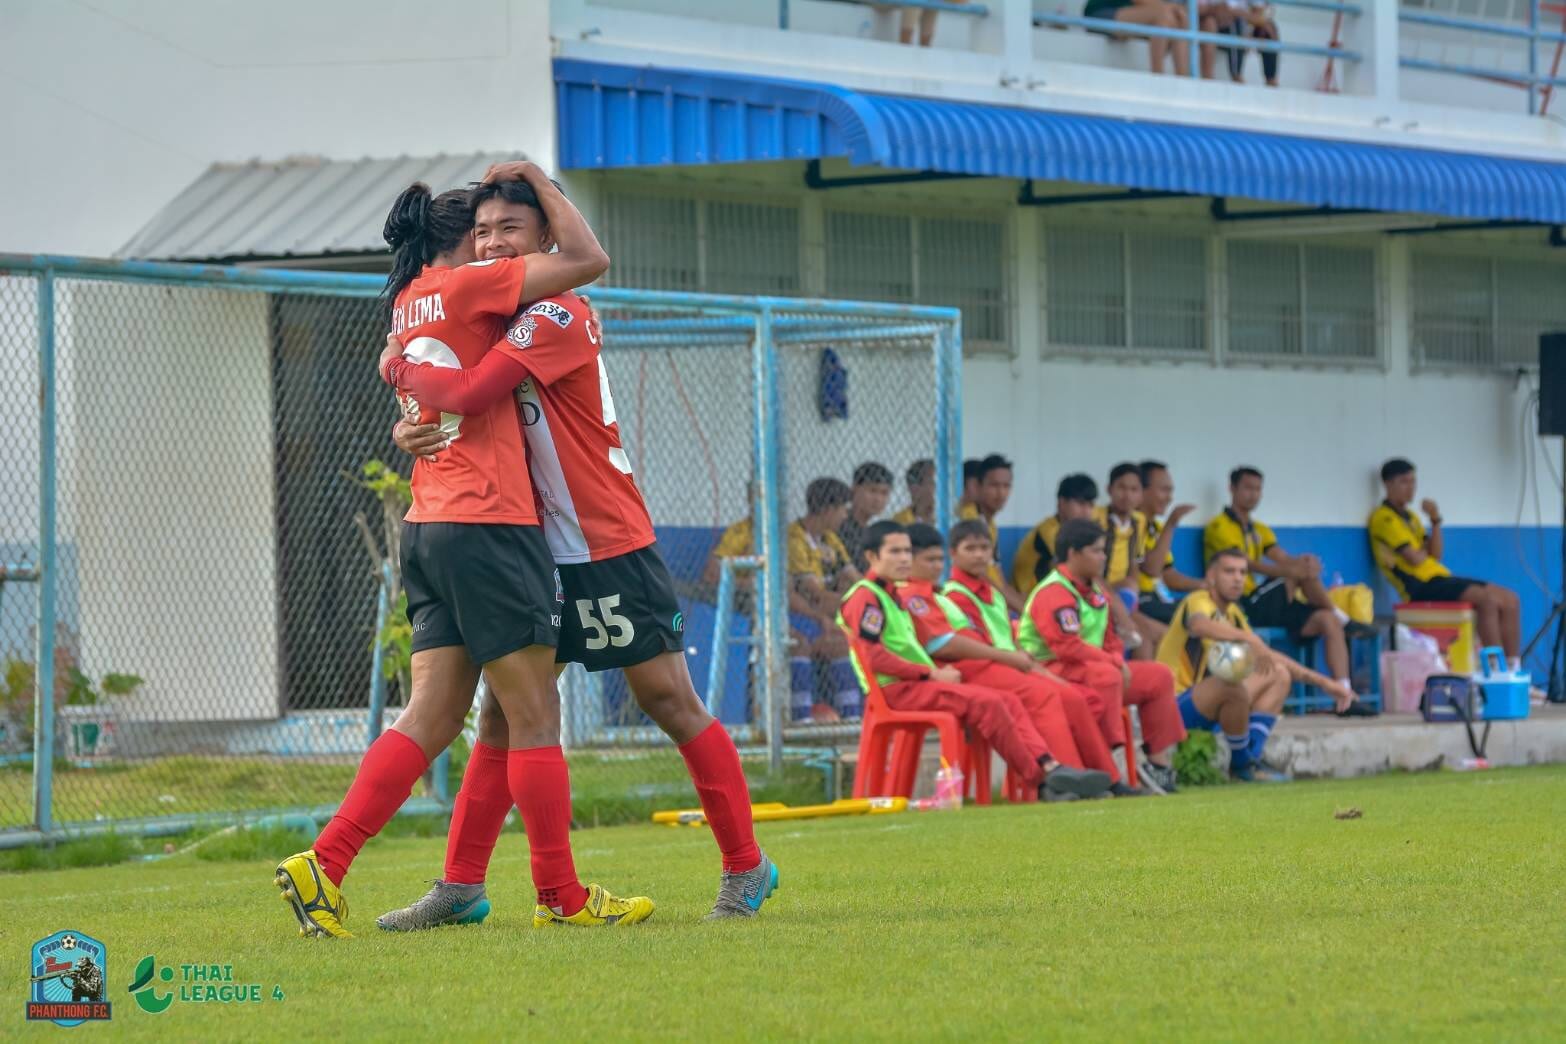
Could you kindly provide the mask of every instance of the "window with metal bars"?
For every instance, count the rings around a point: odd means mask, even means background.
[[[599,234],[614,262],[604,282],[613,285],[676,291],[761,295],[797,296],[800,292],[799,220],[797,206],[612,191],[607,193]]]
[[[1010,349],[1008,247],[1002,218],[961,218],[829,209],[825,214],[826,293],[829,297],[903,302],[953,307],[962,311],[964,347],[970,350],[1006,351]]]
[[[1244,359],[1354,360],[1373,361],[1379,359],[1376,314],[1376,264],[1372,248],[1233,239],[1226,244],[1228,356]]]
[[[1049,351],[1060,354],[1086,349],[1198,356],[1209,352],[1206,240],[1203,236],[1160,232],[1134,232],[1110,226],[1051,225],[1044,235],[1045,327]]]
[[[1566,328],[1566,264],[1551,261],[1418,251],[1413,254],[1411,270],[1412,343],[1414,364],[1433,368],[1507,371],[1536,364],[1540,334]]]

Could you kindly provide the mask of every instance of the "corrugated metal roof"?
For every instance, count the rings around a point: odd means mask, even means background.
[[[823,84],[674,69],[638,68],[561,58],[555,61],[562,167],[603,168],[848,156],[853,163],[889,168],[1090,183],[1341,208],[1556,223],[1566,222],[1566,165],[1513,158],[1071,114],[1051,111],[877,94]]]
[[[215,164],[163,208],[135,237],[116,253],[117,257],[169,260],[200,260],[291,257],[382,252],[387,249],[381,234],[387,212],[397,193],[417,180],[438,192],[479,180],[492,163],[517,157],[511,154],[473,154],[342,161],[295,157],[278,163]]]

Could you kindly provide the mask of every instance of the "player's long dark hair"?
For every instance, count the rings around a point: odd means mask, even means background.
[[[473,227],[473,200],[470,190],[451,190],[433,197],[428,185],[415,183],[403,191],[393,204],[383,228],[383,237],[393,251],[393,266],[380,297],[385,314],[389,316],[397,295],[418,276],[423,267],[440,254],[456,248]]]

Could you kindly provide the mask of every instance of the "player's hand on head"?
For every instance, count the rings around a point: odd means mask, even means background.
[[[525,181],[535,177],[548,178],[538,165],[530,161],[521,161],[508,161],[492,165],[486,173],[483,181],[488,184],[510,181]]]
[[[449,446],[449,437],[439,424],[414,425],[406,421],[399,421],[393,428],[393,439],[398,448],[415,457],[432,457]]]

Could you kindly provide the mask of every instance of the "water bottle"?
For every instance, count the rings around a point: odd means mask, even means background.
[[[965,782],[963,773],[960,768],[952,766],[943,757],[941,769],[936,773],[934,807],[940,809],[958,809],[962,808]]]

